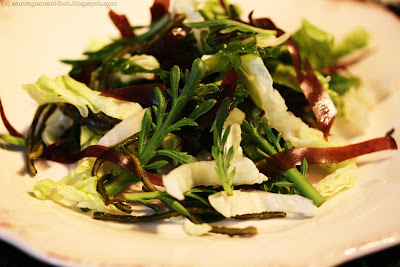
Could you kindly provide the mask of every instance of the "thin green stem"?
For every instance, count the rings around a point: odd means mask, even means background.
[[[119,174],[113,177],[113,179],[108,181],[103,185],[110,196],[113,196],[128,185],[130,183],[135,183],[140,181],[140,179],[134,176],[128,172],[122,169],[121,169]]]
[[[171,104],[171,109],[164,120],[161,125],[157,125],[157,130],[155,131],[147,144],[139,155],[140,160],[142,165],[146,165],[150,161],[153,156],[156,149],[158,148],[169,132],[168,128],[173,124],[187,103],[190,99],[190,96],[204,75],[206,70],[206,66],[204,62],[200,59],[196,59],[192,66],[192,70],[190,74],[189,78],[186,82],[184,87],[181,93],[176,100],[176,101]]]
[[[292,168],[282,173],[283,176],[293,183],[296,189],[300,191],[302,195],[312,200],[314,204],[318,207],[324,203],[325,199],[313,186],[306,177],[301,174],[296,168]],[[277,152],[273,145],[272,145],[254,128],[248,122],[244,121],[242,125],[243,132],[251,137],[251,138],[259,147],[262,150],[271,156]]]

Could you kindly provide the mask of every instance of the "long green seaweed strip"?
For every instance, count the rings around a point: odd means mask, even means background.
[[[254,227],[240,228],[223,227],[217,226],[212,226],[212,229],[209,231],[212,233],[225,234],[231,236],[253,236],[257,234],[258,233],[257,228]]]
[[[34,166],[34,162],[33,161],[29,156],[33,147],[35,132],[36,127],[40,117],[46,105],[42,105],[37,108],[37,109],[32,122],[28,131],[27,137],[26,140],[25,153],[26,159],[26,163],[28,171],[33,176],[37,174],[37,170]]]
[[[130,214],[132,212],[132,208],[128,205],[122,202],[115,200],[113,204],[114,204],[115,207],[125,213]]]
[[[154,221],[171,218],[172,217],[176,217],[182,215],[180,211],[174,210],[167,212],[141,216],[125,215],[120,215],[102,212],[94,212],[94,218],[99,220],[103,220],[121,222],[133,223],[144,222],[149,222]],[[190,213],[195,214],[219,214],[215,210],[208,208],[192,207],[186,208]]]
[[[283,212],[264,212],[262,213],[246,214],[242,215],[238,215],[232,218],[237,219],[243,220],[252,219],[258,219],[262,220],[267,219],[279,217],[285,217],[287,213]]]
[[[120,143],[116,145],[115,146],[115,147],[119,147],[122,146],[126,147],[138,141],[139,138],[137,134],[133,134],[135,135],[131,136],[124,140]]]
[[[105,205],[113,204],[115,207],[123,212],[130,214],[132,211],[131,207],[125,204],[121,201],[115,198],[108,193],[104,185],[104,183],[108,180],[114,176],[111,174],[107,174],[105,175],[104,175],[98,180],[96,188],[97,192],[103,197]]]
[[[38,159],[43,152],[45,146],[42,140],[42,134],[46,126],[46,122],[47,120],[54,111],[56,109],[56,105],[51,103],[49,104],[47,104],[47,105],[43,111],[37,124],[36,130],[34,136],[34,140],[32,149],[30,153],[29,154],[29,158],[33,160],[34,160]]]
[[[124,222],[131,223],[150,222],[165,219],[173,217],[180,216],[180,212],[176,211],[168,211],[170,212],[161,213],[157,213],[150,215],[143,216],[123,215],[119,215],[101,212],[95,212],[93,216],[94,219],[101,220],[109,221]]]
[[[25,150],[26,161],[27,169],[30,175],[34,176],[38,173],[34,165],[34,160],[40,156],[43,151],[44,145],[41,139],[41,134],[44,129],[45,123],[47,119],[51,114],[54,110],[56,106],[52,104],[47,104],[39,106],[35,113],[34,117],[27,134]]]
[[[113,146],[110,147],[112,148],[116,148],[121,146],[126,147],[132,144],[137,141],[138,141],[138,135],[136,134],[132,136]],[[96,176],[98,171],[103,163],[106,161],[100,158],[96,158],[96,160],[93,166],[92,171],[92,176]]]
[[[64,114],[78,122],[83,125],[85,125],[96,134],[100,134],[103,135],[114,127],[118,123],[122,120],[120,120],[109,116],[101,112],[97,113],[93,113],[90,109],[87,117],[83,117],[75,106],[68,104],[62,103],[58,104],[58,105]]]
[[[137,201],[125,201],[126,203],[133,204],[139,204],[144,205],[148,207],[158,213],[159,211],[160,213],[160,206],[156,204],[155,205],[152,201],[148,200],[139,200]]]
[[[182,215],[179,211],[174,210],[169,212],[151,214],[151,215],[138,216],[126,215],[120,215],[101,212],[95,212],[93,216],[94,219],[108,221],[112,221],[130,223],[134,223],[151,222],[159,220],[168,219],[172,217],[176,217]],[[257,230],[255,227],[239,228],[224,227],[216,226],[212,226],[211,233],[224,234],[231,236],[253,236],[257,234]],[[208,208],[191,207],[187,208],[190,213],[196,215],[213,213],[218,214],[215,210]],[[196,219],[194,223],[199,223]]]
[[[112,201],[111,202],[111,197],[108,193],[104,186],[105,181],[106,181],[113,175],[109,174],[107,174],[103,176],[97,181],[96,191],[100,194],[104,201],[105,206],[106,205],[109,205]]]
[[[93,175],[91,176],[97,176],[97,172],[98,172],[101,166],[105,161],[105,160],[100,158],[96,158],[96,159],[93,165],[91,174]]]
[[[125,152],[128,157],[132,159],[139,177],[142,181],[146,189],[150,192],[154,192],[158,191],[148,178],[145,171],[144,170],[138,157],[132,153],[127,150]]]

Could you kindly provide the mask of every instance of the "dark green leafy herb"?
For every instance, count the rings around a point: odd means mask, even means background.
[[[139,154],[140,161],[145,165],[154,157],[154,153],[168,134],[179,129],[184,126],[197,126],[197,123],[191,118],[183,118],[177,121],[176,120],[185,106],[193,96],[193,93],[198,84],[205,74],[205,64],[201,59],[196,59],[193,63],[191,72],[186,71],[185,78],[185,84],[181,93],[178,93],[180,77],[180,72],[177,66],[171,70],[171,97],[172,99],[169,112],[167,112],[167,102],[161,89],[155,90],[156,98],[158,102],[158,107],[154,107],[153,109],[156,119],[154,132],[148,142],[144,140],[148,138],[144,134],[139,137],[139,142],[146,144]]]
[[[340,95],[344,95],[348,90],[352,88],[356,88],[360,86],[360,82],[359,78],[349,75],[345,75],[338,73],[333,73],[328,75],[327,79],[329,79],[329,87],[330,89],[335,91],[336,92]]]
[[[144,192],[142,193],[141,193],[124,194],[124,200],[129,201],[143,201],[151,199],[158,199],[164,202],[169,205],[169,206],[183,215],[187,217],[191,216],[188,210],[181,204],[175,199],[171,197],[168,193],[164,192]]]
[[[225,150],[225,146],[228,136],[230,132],[230,126],[226,127],[225,131],[223,133],[223,126],[226,119],[228,115],[228,98],[224,98],[218,112],[212,128],[214,144],[212,148],[212,155],[215,161],[216,165],[216,169],[218,176],[225,191],[229,195],[233,195],[233,187],[232,185],[236,170],[229,171],[229,169],[233,155],[233,147],[230,147],[226,153]]]
[[[262,122],[262,127],[267,136],[265,137],[260,133],[260,129],[255,128],[253,125],[246,121],[243,122],[242,127],[242,132],[244,135],[244,139],[246,139],[261,149],[261,150],[269,155],[272,155],[282,150],[281,146],[278,141],[278,140],[270,131],[268,122],[265,117]],[[312,200],[316,206],[320,206],[325,200],[325,199],[311,184],[306,177],[301,174],[296,168],[293,168],[288,170],[281,174],[285,178],[292,183],[295,188],[303,195],[308,198]],[[284,145],[285,149],[291,148],[291,144],[286,141]]]
[[[267,30],[259,28],[240,22],[228,19],[216,19],[214,20],[208,20],[203,22],[199,22],[185,23],[185,26],[192,28],[200,28],[211,27],[215,29],[220,33],[223,34],[228,34],[233,32],[238,31],[246,33],[256,33],[264,35],[275,35],[277,31],[271,30]]]

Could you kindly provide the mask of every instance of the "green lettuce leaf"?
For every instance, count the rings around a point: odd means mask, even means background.
[[[302,20],[302,26],[292,37],[298,46],[302,57],[307,57],[314,68],[318,70],[328,66],[332,66],[336,64],[337,60],[341,57],[346,55],[359,49],[367,46],[369,41],[369,34],[362,28],[357,28],[353,30],[339,43],[335,45],[335,39],[333,35],[320,29],[306,20]]]
[[[352,186],[356,183],[357,179],[356,174],[355,176],[355,171],[357,167],[355,163],[351,163],[346,166],[338,169],[321,180],[314,186],[320,194],[324,196],[324,197],[333,195],[344,189]]]
[[[32,98],[40,105],[48,103],[55,103],[60,102],[72,104],[77,108],[83,117],[87,117],[90,110],[95,113],[102,112],[111,117],[119,119],[124,119],[142,110],[142,107],[137,103],[119,100],[109,97],[100,96],[100,92],[92,90],[83,83],[79,82],[68,76],[59,76],[54,79],[44,75],[39,78],[37,82],[33,84],[25,84],[22,88],[29,93]]]
[[[341,42],[335,45],[332,50],[333,56],[335,58],[339,58],[353,52],[357,50],[365,47],[368,45],[370,37],[369,33],[363,28],[362,27],[358,27],[353,29],[347,34],[346,35]]]
[[[64,206],[72,208],[85,208],[96,211],[105,212],[109,212],[113,210],[112,208],[105,205],[101,197],[96,190],[97,181],[97,177],[93,177],[91,173],[94,161],[94,159],[85,159],[78,164],[75,170],[74,170],[63,178],[59,183],[47,178],[36,182],[33,187],[33,192],[36,197],[41,200],[48,199],[52,200]]]

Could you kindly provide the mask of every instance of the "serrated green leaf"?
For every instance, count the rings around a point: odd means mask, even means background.
[[[162,121],[163,122],[165,115],[164,115],[167,108],[167,102],[163,92],[161,88],[160,87],[156,87],[154,91],[154,94],[158,104],[158,112],[154,114],[156,114],[156,125],[161,125]]]
[[[206,101],[197,106],[190,114],[188,117],[193,119],[194,120],[198,119],[201,116],[205,114],[210,110],[213,108],[217,101],[214,99],[210,99]]]
[[[178,96],[178,92],[180,79],[180,71],[179,67],[175,65],[171,70],[170,76],[171,90],[172,103],[176,103],[175,102]]]
[[[307,176],[306,175],[308,168],[308,163],[306,159],[307,158],[303,158],[302,162],[300,167],[301,173],[303,176]]]
[[[228,151],[226,155],[227,168],[228,167],[230,166],[231,159],[232,161],[233,153],[233,146],[231,146]]]
[[[203,204],[208,207],[212,207],[211,206],[208,201],[207,201],[203,198],[191,192],[187,191],[183,194],[187,197],[190,197],[195,199],[199,201]]]
[[[273,185],[279,187],[288,187],[293,186],[293,183],[292,182],[282,181],[277,181],[279,182],[274,182]]]
[[[229,183],[232,185],[236,172],[236,168],[234,168],[231,172],[229,176]]]
[[[255,27],[236,21],[228,19],[217,19],[213,20],[209,20],[201,22],[185,23],[185,26],[192,28],[197,28],[214,27],[222,33],[229,33],[233,31],[247,32],[263,34],[264,35],[272,35],[276,34],[276,31],[272,30],[267,30]]]
[[[275,148],[278,152],[282,151],[282,149],[279,143],[278,139],[274,134],[272,131],[272,130],[269,125],[268,120],[265,118],[264,118],[261,124],[268,141],[273,144]]]
[[[164,160],[160,160],[155,162],[145,165],[147,166],[143,166],[143,169],[148,170],[154,169],[158,169],[163,167],[169,163],[168,161]]]
[[[291,142],[289,140],[285,140],[284,145],[284,147],[286,150],[294,148],[293,147],[293,146]]]
[[[141,153],[146,144],[149,132],[150,132],[150,128],[152,124],[152,118],[150,113],[148,112],[150,111],[146,111],[143,117],[142,122],[142,128],[141,132],[138,133],[139,138],[138,143],[138,153]]]
[[[171,150],[157,150],[155,153],[157,154],[155,155],[166,156],[170,158],[175,161],[179,162],[181,164],[185,164],[194,162],[198,161],[197,159],[186,152],[182,152]]]
[[[231,131],[231,125],[228,125],[225,130],[221,139],[221,144],[223,147],[226,143],[228,137]]]
[[[156,128],[147,145],[138,156],[142,164],[146,164],[154,157],[155,153],[154,153],[159,147],[167,135],[173,131],[180,130],[181,127],[186,126],[197,126],[197,124],[192,118],[184,118],[175,123],[175,121],[180,115],[185,106],[191,98],[193,92],[205,74],[206,67],[204,61],[198,58],[193,62],[191,71],[185,71],[185,84],[181,92],[176,99],[172,101],[170,111],[166,112],[167,101],[164,102],[160,101],[158,108],[158,112],[156,120]],[[174,88],[170,91],[176,90],[179,85],[178,73],[179,69],[175,66],[175,70],[172,71],[170,77]],[[157,92],[159,99],[162,100],[161,98],[162,92]]]
[[[218,137],[221,137],[222,135],[223,126],[227,117],[228,113],[228,98],[225,98],[222,102],[217,114],[212,130],[212,131],[216,131],[216,132],[218,135]]]
[[[174,209],[182,214],[187,217],[190,217],[190,214],[188,210],[179,202],[168,195],[163,194],[158,198],[163,201],[173,208]]]
[[[182,119],[178,121],[171,125],[168,129],[168,133],[170,132],[177,131],[181,129],[181,127],[188,126],[198,126],[198,124],[191,118],[182,118]]]
[[[210,94],[214,94],[220,91],[217,85],[213,84],[206,84],[197,88],[196,89],[193,93],[194,96],[200,97],[205,96]]]
[[[261,120],[261,116],[263,112],[264,111],[260,108],[257,107],[252,110],[252,126],[253,124],[254,128],[258,128],[259,126],[259,121]]]

